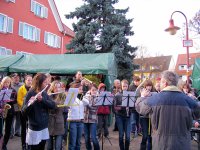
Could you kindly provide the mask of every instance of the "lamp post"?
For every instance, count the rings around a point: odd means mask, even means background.
[[[186,38],[187,39],[183,40],[183,47],[186,47],[187,57],[187,69],[186,73],[187,77],[187,83],[189,83],[189,47],[192,47],[192,40],[189,40],[188,27],[188,21],[186,16],[183,12],[179,11],[174,11],[171,15],[170,22],[169,20],[170,26],[166,29],[165,30],[165,31],[170,33],[171,35],[175,35],[178,29],[179,30],[180,28],[174,25],[174,20],[172,18],[175,13],[179,13],[183,15],[186,21]]]

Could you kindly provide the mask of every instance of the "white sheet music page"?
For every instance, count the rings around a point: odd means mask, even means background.
[[[122,101],[122,105],[120,106],[125,107],[134,107],[135,99],[135,92],[131,91],[123,91]],[[128,102],[128,98],[129,100],[129,104],[127,104]]]
[[[10,100],[11,95],[12,93],[12,89],[8,89],[6,90],[1,90],[0,93],[0,101],[1,101],[4,100],[2,101]]]
[[[112,105],[113,103],[113,94],[112,96],[111,92],[105,91],[101,93],[100,94],[95,100],[96,101],[95,104],[97,106],[99,106],[106,105],[104,106],[108,105]]]
[[[78,88],[70,88],[69,90],[65,101],[64,104],[68,106],[74,105],[76,97],[77,97],[78,93]]]

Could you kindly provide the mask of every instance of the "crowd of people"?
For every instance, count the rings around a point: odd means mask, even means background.
[[[64,105],[68,93],[68,89],[62,81],[58,78],[52,79],[50,74],[38,73],[33,77],[29,75],[24,76],[24,83],[20,83],[20,77],[16,72],[10,76],[5,76],[0,83],[0,89],[2,93],[6,90],[10,89],[11,93],[9,100],[0,99],[0,134],[2,150],[7,150],[7,145],[10,139],[14,135],[21,137],[21,144],[22,150],[62,150],[64,140],[69,150],[81,150],[81,139],[84,135],[86,150],[100,150],[99,138],[104,137],[109,138],[109,117],[112,112],[114,118],[114,131],[118,131],[119,135],[119,146],[120,150],[129,150],[131,138],[131,133],[135,136],[142,135],[140,150],[152,149],[159,150],[191,150],[191,135],[190,130],[193,125],[196,128],[200,126],[199,117],[200,119],[200,106],[198,103],[198,96],[190,84],[182,81],[178,77],[173,71],[164,71],[155,82],[149,79],[142,80],[135,75],[131,84],[125,79],[121,80],[115,79],[111,90],[113,101],[112,105],[105,105],[99,106],[95,105],[96,98],[103,92],[108,90],[104,82],[97,85],[92,82],[85,79],[80,71],[77,71],[73,82],[69,83],[69,88],[78,88],[78,94],[74,102],[77,105]],[[132,91],[135,95],[134,107],[122,107],[123,95],[124,91]]]

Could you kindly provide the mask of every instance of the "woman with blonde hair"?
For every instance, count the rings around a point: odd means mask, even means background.
[[[49,111],[49,122],[48,126],[50,137],[50,138],[48,141],[48,145],[47,149],[49,150],[53,150],[55,146],[55,150],[61,150],[62,148],[62,138],[65,131],[64,126],[64,118],[63,114],[64,110],[64,107],[57,107],[54,109]],[[52,82],[50,87],[48,91],[48,93],[53,100],[55,101],[56,105],[63,105],[66,98],[66,96],[65,91],[61,91],[61,84],[58,80]],[[54,142],[54,138],[55,140],[55,145]]]
[[[6,103],[10,105],[11,107],[7,112],[6,118],[4,118],[5,120],[5,132],[3,142],[2,150],[7,150],[7,146],[6,146],[9,140],[11,132],[11,128],[12,122],[14,116],[14,112],[15,113],[13,104],[15,104],[17,102],[16,99],[17,94],[15,90],[12,88],[11,87],[11,78],[7,76],[3,78],[1,82],[0,89],[1,90],[10,90],[8,89],[12,90],[11,96],[9,101],[7,102],[5,102],[1,101],[1,108],[3,108],[5,104]],[[3,119],[2,117],[4,116],[1,116],[1,119],[0,119],[2,123],[1,124],[2,126],[0,127],[1,133],[0,137],[2,137],[3,123]]]

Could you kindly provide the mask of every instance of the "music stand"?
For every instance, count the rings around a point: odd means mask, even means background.
[[[3,106],[3,103],[10,101],[10,98],[12,93],[12,89],[9,89],[5,90],[1,90],[0,93],[0,105]]]
[[[64,103],[65,106],[69,106],[74,107],[75,106],[79,106],[79,104],[74,101],[76,100],[78,93],[78,88],[70,88],[68,91],[67,96]],[[68,149],[69,143],[69,133],[70,135],[69,131],[70,125],[70,121],[68,121],[68,128],[67,133],[68,131],[67,138],[67,144],[66,148]]]
[[[65,100],[64,105],[69,106],[78,106],[74,104],[75,102],[75,100],[78,94],[78,88],[70,88],[67,94],[67,96]]]
[[[94,98],[94,105],[97,106],[109,106],[113,105],[113,100],[114,96],[110,93],[112,92],[105,91],[103,92],[97,97],[96,98],[95,100]],[[101,130],[101,136],[102,144],[101,142],[102,146],[102,150],[103,150],[104,140],[104,136],[102,128]],[[112,144],[109,138],[108,137],[105,137],[109,142],[111,146]]]
[[[127,115],[128,117],[129,113],[129,108],[134,108],[135,106],[136,99],[135,98],[136,94],[135,96],[135,92],[129,91],[123,91],[122,102],[121,107],[126,107]]]

